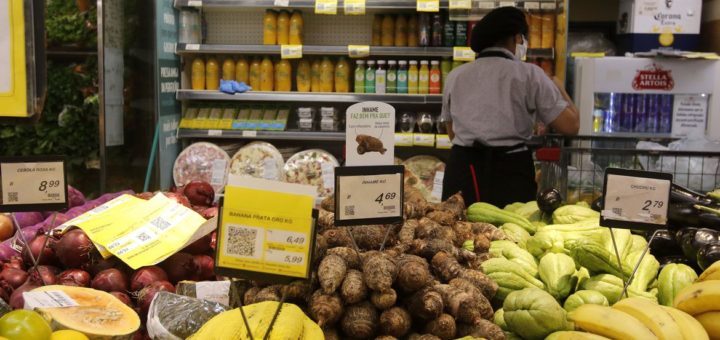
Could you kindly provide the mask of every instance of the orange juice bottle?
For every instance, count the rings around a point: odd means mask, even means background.
[[[393,15],[384,15],[382,23],[381,46],[394,46],[395,30],[395,23]]]
[[[301,11],[294,10],[290,18],[289,31],[289,43],[299,45],[303,44],[303,34],[304,24]]]
[[[349,86],[350,76],[349,78],[350,67],[345,57],[341,57],[338,62],[335,66],[334,76],[335,90],[337,92],[344,93],[349,92]]]
[[[332,61],[328,57],[324,57],[321,63],[320,68],[320,86],[321,92],[334,92],[334,65]]]
[[[282,45],[289,44],[290,14],[287,10],[281,10],[277,17],[277,44]]]
[[[314,92],[322,92],[321,79],[321,63],[320,59],[316,59],[312,62],[311,67],[311,91]]]
[[[442,88],[441,81],[441,71],[439,65],[439,61],[435,60],[431,60],[431,67],[429,73],[429,94],[439,94]]]
[[[274,87],[274,69],[273,64],[270,58],[266,56],[261,62],[260,73],[260,91],[273,91]]]
[[[277,42],[278,29],[277,24],[277,13],[273,10],[268,9],[265,13],[263,20],[263,44],[268,45],[275,45]]]
[[[399,14],[395,22],[395,46],[400,47],[407,46],[408,42],[408,24],[407,19],[405,15]]]
[[[290,62],[286,59],[281,59],[275,66],[275,90],[277,91],[290,92],[292,88],[292,78],[291,80],[292,68]]]
[[[222,71],[222,79],[225,80],[235,80],[235,73],[236,73],[234,60],[230,57],[226,57],[223,64]]]
[[[238,60],[235,67],[235,80],[239,82],[243,82],[247,84],[248,84],[249,78],[249,65],[246,59],[245,59],[241,57]]]
[[[381,41],[383,17],[382,15],[378,15],[376,14],[373,19],[372,28],[372,46],[379,46],[381,45]]]
[[[252,61],[250,65],[249,72],[249,81],[248,85],[254,89],[252,90],[259,91],[260,89],[260,81],[261,67],[261,63],[260,59],[256,57]]]
[[[205,61],[200,57],[198,57],[193,60],[191,68],[191,84],[192,90],[205,90]]]
[[[296,74],[297,92],[311,92],[311,66],[309,60],[303,59],[298,63],[297,76]]]
[[[217,60],[213,57],[209,57],[206,63],[205,77],[206,89],[211,90],[217,90],[219,87],[219,66]]]
[[[418,20],[417,15],[411,14],[407,24],[407,46],[412,47],[418,47]]]

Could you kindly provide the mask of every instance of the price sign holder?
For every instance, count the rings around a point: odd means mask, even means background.
[[[339,167],[335,169],[335,226],[345,226],[402,223],[404,208],[404,166],[386,165],[388,166],[371,166]]]
[[[623,278],[625,282],[622,294],[627,297],[627,290],[658,232],[667,225],[667,212],[670,199],[670,190],[673,178],[671,174],[613,168],[607,168],[605,174],[603,192],[603,201],[600,221],[600,225],[609,228],[619,269],[623,271],[621,258],[616,241],[613,228],[655,230],[630,274],[627,278]]]
[[[64,156],[32,156],[30,157],[18,157],[0,158],[0,212],[54,211],[65,210],[68,206],[67,180]]]

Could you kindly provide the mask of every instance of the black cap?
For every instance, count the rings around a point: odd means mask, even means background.
[[[493,46],[504,39],[519,34],[527,35],[528,29],[525,13],[521,10],[515,7],[502,7],[491,11],[486,15],[474,26],[471,37],[471,46],[472,50],[478,53],[485,49]]]

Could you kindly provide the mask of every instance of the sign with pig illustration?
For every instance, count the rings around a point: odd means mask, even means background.
[[[381,102],[362,102],[349,107],[346,112],[346,166],[392,165],[394,158],[395,109],[391,105]]]

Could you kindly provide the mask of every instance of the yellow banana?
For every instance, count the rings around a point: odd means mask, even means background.
[[[680,328],[671,315],[664,310],[656,303],[644,298],[634,297],[629,297],[618,302],[611,307],[629,314],[640,321],[647,327],[661,340],[674,340],[683,338]]]
[[[307,340],[320,339],[324,339],[324,334],[321,328],[314,321],[307,317],[305,317],[303,321],[303,330],[302,339]]]
[[[626,313],[610,307],[591,304],[585,304],[568,314],[569,319],[574,322],[576,327],[588,332],[614,339],[633,340],[657,340],[658,338],[643,323]]]
[[[700,322],[711,339],[720,339],[720,311],[710,311],[695,316],[696,320]]]
[[[720,261],[715,261],[710,267],[706,268],[704,272],[699,276],[698,281],[720,280]]]
[[[683,340],[709,340],[709,337],[707,333],[700,322],[690,315],[682,311],[672,307],[661,306],[664,310],[668,312],[679,326],[683,335]]]
[[[697,282],[681,290],[676,296],[673,303],[673,306],[693,316],[702,313],[715,310],[720,310],[720,280],[712,280],[710,281]]]
[[[610,340],[609,338],[595,334],[577,331],[559,331],[551,334],[544,340]]]

